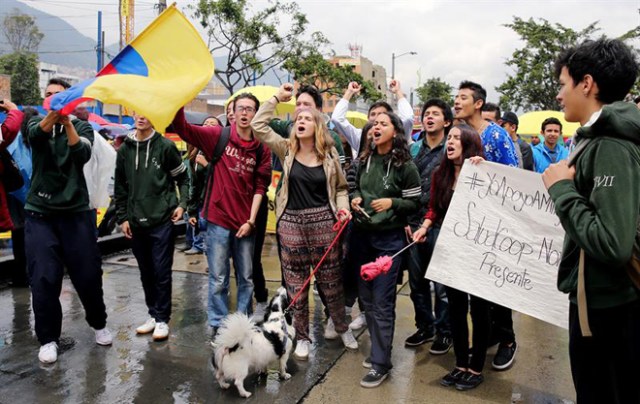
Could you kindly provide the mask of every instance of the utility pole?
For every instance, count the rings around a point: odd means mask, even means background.
[[[97,46],[96,50],[97,56],[97,70],[95,71],[99,72],[102,68],[103,64],[102,55],[103,55],[102,50],[104,46],[102,42],[102,11],[98,11],[98,17],[97,40]]]
[[[98,20],[97,43],[96,51],[97,55],[97,66],[96,73],[100,72],[104,65],[104,46],[105,48],[104,39],[104,32],[102,29],[102,11],[98,11]],[[98,115],[102,115],[102,103],[98,101],[96,104],[95,111]]]

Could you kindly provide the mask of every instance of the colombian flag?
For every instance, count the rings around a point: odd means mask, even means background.
[[[163,132],[169,125],[178,109],[190,101],[206,86],[214,73],[214,63],[207,47],[194,27],[173,4],[160,15],[92,79],[80,83],[61,93],[54,95],[51,99],[51,109],[60,111],[64,114],[72,113],[75,106],[89,99],[96,99],[105,103],[120,104],[146,117],[158,131]]]

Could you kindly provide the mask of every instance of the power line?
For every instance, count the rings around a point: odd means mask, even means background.
[[[97,13],[92,14],[72,15],[66,15],[62,16],[56,15],[51,15],[39,16],[32,14],[21,14],[26,15],[38,20],[45,19],[54,19],[79,18],[96,17]],[[0,16],[5,16],[16,15],[11,13],[0,13]],[[103,12],[103,16],[104,14],[115,15],[119,12]]]
[[[51,5],[49,4],[56,5],[67,5],[71,4],[90,5],[105,5],[105,2],[95,2],[77,1],[45,0],[47,1],[27,0],[21,0],[26,2],[44,4]],[[155,6],[155,3],[142,1],[138,1],[137,4],[145,5],[150,6]],[[117,6],[115,3],[113,6]]]
[[[90,49],[92,50],[83,50],[63,51],[39,51],[34,53],[41,54],[59,54],[78,53],[83,53],[92,52],[92,53],[96,51],[95,49]]]

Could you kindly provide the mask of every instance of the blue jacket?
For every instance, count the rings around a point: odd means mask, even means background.
[[[536,172],[541,173],[545,171],[545,170],[550,164],[555,163],[568,158],[569,152],[567,148],[558,144],[556,146],[557,156],[556,161],[552,160],[548,147],[542,142],[532,148],[533,152],[535,169]]]

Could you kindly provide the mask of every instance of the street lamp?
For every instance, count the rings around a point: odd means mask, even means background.
[[[417,55],[417,52],[413,51],[409,51],[396,56],[395,53],[392,53],[392,65],[391,76],[392,80],[395,79],[395,59],[408,54],[413,55]]]

